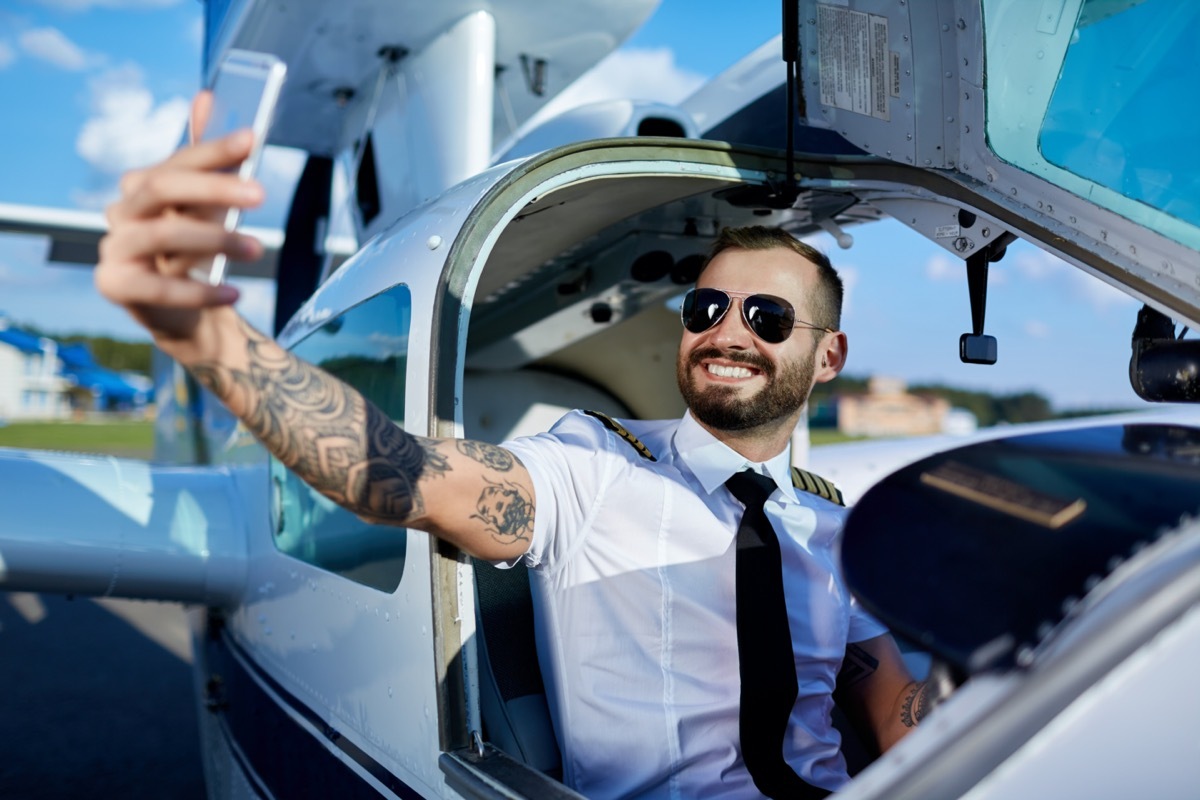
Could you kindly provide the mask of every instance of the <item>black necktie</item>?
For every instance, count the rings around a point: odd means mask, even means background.
[[[779,542],[762,506],[776,486],[772,479],[746,470],[731,477],[725,485],[746,508],[737,532],[736,575],[736,617],[741,687],[739,727],[743,759],[757,788],[770,798],[821,798],[830,794],[802,780],[783,759],[783,743],[798,690],[792,644],[784,597]]]

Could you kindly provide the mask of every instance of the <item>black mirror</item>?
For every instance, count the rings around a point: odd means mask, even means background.
[[[960,338],[960,360],[965,363],[992,365],[997,362],[997,340],[993,336],[981,334],[964,334]]]

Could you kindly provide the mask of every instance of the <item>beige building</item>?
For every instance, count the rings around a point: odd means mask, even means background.
[[[877,376],[869,379],[867,395],[841,395],[837,400],[837,429],[846,435],[872,437],[929,435],[943,432],[951,407],[948,401],[940,397],[909,394],[904,380]]]

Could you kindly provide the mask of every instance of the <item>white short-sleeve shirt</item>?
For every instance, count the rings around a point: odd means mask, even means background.
[[[746,465],[770,475],[778,486],[764,507],[779,536],[799,689],[785,744],[787,760],[812,785],[836,790],[848,780],[837,731],[831,727],[832,694],[847,644],[880,635],[886,630],[857,607],[843,584],[837,554],[844,508],[792,487],[787,451],[762,465],[753,465],[707,432],[689,415],[670,421],[621,421],[658,459],[652,462],[594,417],[572,411],[547,433],[503,444],[530,470],[537,507],[532,542],[526,557],[531,573],[539,656],[563,759],[564,781],[589,797],[760,797],[741,759],[738,730],[739,678],[735,616],[735,535],[744,508],[722,484]]]

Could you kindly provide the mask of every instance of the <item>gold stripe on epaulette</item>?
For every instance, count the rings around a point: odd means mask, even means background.
[[[617,421],[601,412],[584,409],[584,413],[597,419],[608,428],[627,442],[643,457],[651,461],[657,460],[649,448]]]
[[[793,466],[792,471],[793,484],[796,488],[821,497],[839,505],[844,505],[844,500],[840,492],[835,485],[820,476]]]

